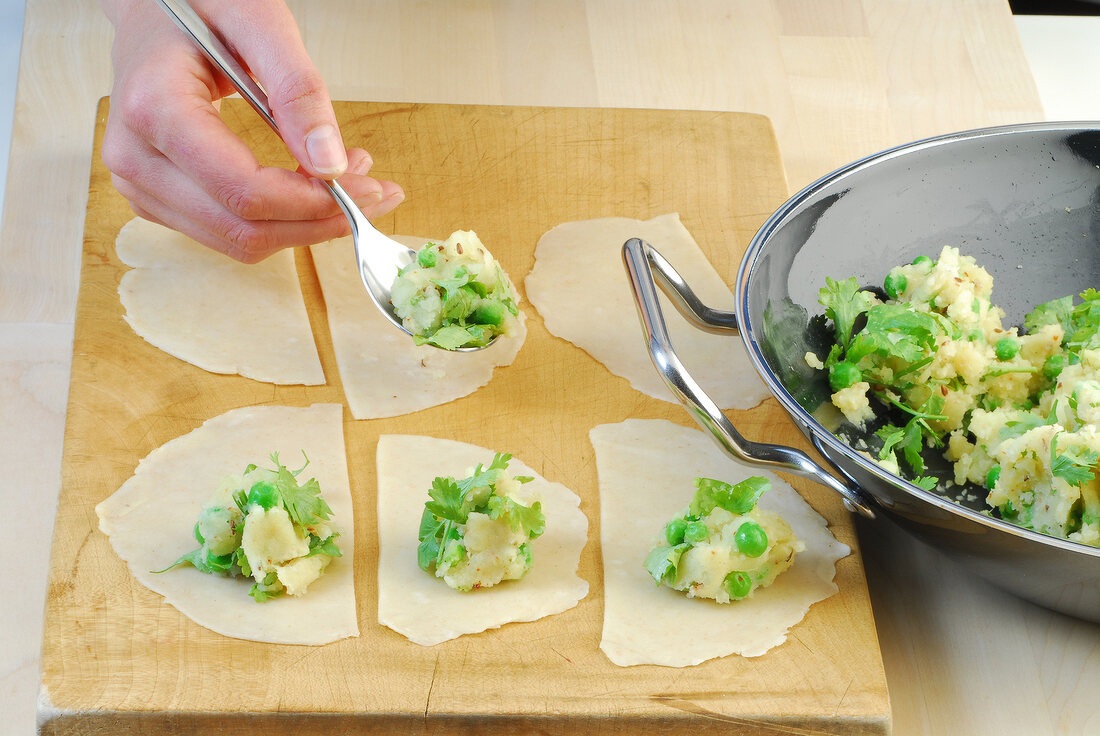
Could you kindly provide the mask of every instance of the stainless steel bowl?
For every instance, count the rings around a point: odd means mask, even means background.
[[[957,488],[948,493],[926,491],[872,463],[852,447],[864,439],[850,426],[835,434],[816,417],[828,393],[820,372],[809,368],[802,358],[809,349],[823,356],[824,335],[816,296],[826,277],[855,277],[864,286],[879,285],[889,269],[923,254],[935,257],[946,243],[977,259],[994,277],[993,302],[1007,311],[1006,324],[1019,324],[1035,304],[1100,286],[1100,123],[1052,123],[1007,126],[969,131],[916,142],[876,154],[831,173],[795,195],[768,219],[750,244],[736,277],[736,312],[722,313],[703,306],[659,252],[660,245],[631,240],[624,247],[624,258],[654,364],[687,409],[729,454],[744,460],[812,477],[839,492],[849,507],[867,516],[885,516],[994,584],[1024,599],[1083,619],[1100,622],[1100,549],[1023,529],[988,515],[983,488]],[[655,276],[684,316],[704,330],[739,332],[758,373],[795,423],[832,467],[828,472],[799,450],[745,440],[695,383],[673,352],[656,297]],[[950,478],[946,460],[937,472]]]

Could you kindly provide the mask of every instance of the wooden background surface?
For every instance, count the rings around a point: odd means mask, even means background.
[[[74,733],[90,727],[117,730],[131,717],[157,733],[184,733],[193,723],[179,713],[217,713],[234,729],[302,728],[301,716],[336,712],[345,724],[369,724],[401,734],[475,716],[498,716],[473,723],[481,732],[514,733],[518,722],[505,717],[533,718],[534,728],[582,732],[591,719],[609,718],[606,733],[698,732],[721,722],[735,733],[757,723],[835,733],[886,733],[890,719],[886,685],[859,551],[838,563],[839,594],[813,607],[785,644],[762,658],[727,657],[692,668],[614,667],[598,649],[603,610],[597,481],[588,431],[593,425],[633,417],[660,417],[691,425],[680,406],[643,396],[573,345],[552,336],[528,304],[528,338],[516,362],[471,396],[411,415],[371,421],[344,421],[356,515],[356,576],[361,636],[312,650],[239,641],[202,630],[134,581],[96,528],[94,505],[118,488],[147,453],[223,411],[251,404],[302,404],[343,401],[315,275],[303,251],[298,261],[329,384],[322,387],[276,387],[242,378],[210,374],[145,344],[124,322],[115,289],[125,269],[113,252],[114,237],[131,215],[98,159],[92,169],[60,504],[47,598],[43,668],[50,704],[65,714],[45,723],[45,733]],[[519,285],[532,264],[539,235],[564,221],[614,215],[646,218],[677,210],[719,272],[730,282],[751,235],[785,196],[785,183],[770,123],[760,116],[730,113],[350,103],[337,107],[345,135],[371,149],[383,175],[406,174],[407,204],[376,223],[386,232],[444,234],[473,227]],[[379,433],[429,434],[514,453],[543,475],[578,492],[591,527],[579,574],[590,582],[590,594],[565,614],[424,648],[377,624],[374,450]],[[226,105],[225,116],[264,160],[289,164],[281,145],[246,104]],[[735,419],[748,436],[802,440],[774,400]],[[851,520],[837,497],[811,482],[795,483],[831,523],[839,540],[858,549]]]
[[[292,0],[307,45],[336,98],[420,102],[660,107],[758,112],[772,119],[791,190],[861,155],[927,135],[1007,122],[1042,120],[1044,114],[1005,0],[698,0],[693,2],[606,0],[411,2],[407,0]],[[0,611],[0,650],[6,650],[3,686],[9,700],[28,713],[37,690],[38,613],[57,492],[88,178],[97,100],[110,92],[110,29],[94,0],[28,0],[5,210],[0,235],[0,396],[7,420],[0,428],[0,462],[8,474],[7,513],[26,521],[10,531],[13,542],[0,570],[28,593]],[[894,733],[901,735],[978,733],[1091,734],[1100,730],[1100,633],[1095,625],[1078,623],[1011,598],[960,572],[949,560],[888,527],[858,525],[894,714]],[[466,38],[462,51],[438,65],[424,49],[449,49],[456,37]],[[1089,78],[1078,77],[1077,86],[1086,93]]]

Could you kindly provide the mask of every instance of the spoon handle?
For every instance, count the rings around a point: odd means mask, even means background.
[[[240,62],[186,0],[156,0],[173,20],[196,44],[212,64],[219,68],[229,79],[233,85],[278,135],[280,132],[271,112],[266,93],[248,73]]]

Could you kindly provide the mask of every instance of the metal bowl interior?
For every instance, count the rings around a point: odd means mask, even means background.
[[[891,518],[995,584],[1031,601],[1082,618],[1100,621],[1100,549],[1039,534],[999,520],[988,513],[982,488],[956,488],[943,493],[925,491],[885,470],[858,452],[868,434],[825,418],[828,392],[820,372],[807,367],[803,357],[810,349],[823,357],[826,341],[817,296],[826,279],[854,276],[862,286],[879,286],[890,268],[924,254],[934,258],[947,243],[976,258],[994,277],[993,303],[1006,310],[1005,325],[1018,325],[1035,304],[1100,286],[1100,124],[1065,123],[1009,126],[971,131],[922,141],[882,152],[832,173],[795,195],[766,222],[750,245],[737,276],[737,315],[741,336],[758,371],[795,422],[834,466],[872,494]],[[945,460],[936,473],[951,478]]]

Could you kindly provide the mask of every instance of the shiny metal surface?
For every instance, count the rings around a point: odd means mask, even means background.
[[[778,471],[783,470],[811,478],[833,489],[843,497],[848,508],[874,519],[869,500],[861,489],[853,483],[839,480],[825,471],[806,454],[795,448],[746,440],[691,376],[675,353],[664,321],[655,286],[654,271],[661,277],[661,282],[681,313],[694,324],[709,331],[732,332],[737,331],[735,315],[706,307],[691,290],[671,265],[649,244],[635,238],[627,241],[623,248],[623,257],[651,357],[663,379],[697,422],[715,438],[721,448],[733,457]]]
[[[829,174],[792,197],[763,224],[751,243],[737,273],[735,323],[757,371],[795,423],[833,466],[841,486],[862,488],[872,508],[999,587],[1042,606],[1088,620],[1100,621],[1100,549],[1020,528],[986,514],[984,488],[954,488],[950,494],[926,491],[890,473],[855,450],[863,437],[849,426],[837,437],[818,416],[829,393],[819,372],[808,367],[802,357],[811,349],[821,355],[829,337],[823,331],[817,295],[826,278],[854,277],[865,287],[880,285],[889,268],[923,254],[935,257],[946,243],[977,259],[994,277],[993,303],[1006,309],[1005,325],[1019,324],[1035,304],[1100,285],[1100,123],[1047,123],[979,129],[921,141],[881,152]],[[673,374],[683,368],[675,358],[660,358]],[[714,428],[707,427],[724,448],[729,441]],[[935,471],[950,478],[946,461]],[[692,400],[680,400],[697,417]],[[674,374],[666,381],[687,382]]]
[[[387,319],[402,331],[409,332],[396,313],[391,298],[391,287],[400,269],[415,259],[415,251],[381,233],[374,227],[338,182],[322,180],[350,224],[360,276],[371,299]],[[187,0],[156,0],[178,26],[200,49],[207,58],[225,74],[234,86],[268,125],[281,136],[271,112],[266,93],[247,72],[241,63],[190,5]],[[483,346],[460,348],[453,352],[468,352],[482,349],[496,341],[496,336]]]

